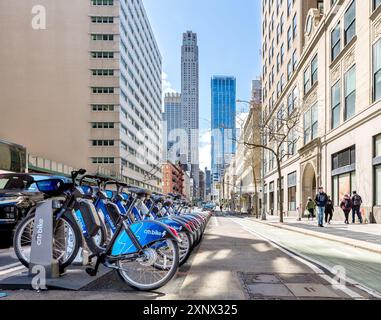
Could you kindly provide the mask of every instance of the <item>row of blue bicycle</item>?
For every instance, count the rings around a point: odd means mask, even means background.
[[[211,215],[209,212],[193,212],[188,202],[176,195],[160,195],[116,181],[86,174],[85,170],[72,171],[71,179],[60,177],[48,177],[35,183],[40,193],[44,194],[45,199],[54,199],[53,221],[53,255],[62,270],[72,264],[82,249],[86,248],[91,254],[90,258],[94,263],[85,270],[91,276],[95,276],[101,264],[116,271],[127,284],[139,290],[149,291],[157,289],[168,283],[175,275],[179,267],[187,261],[193,250],[200,242]],[[29,268],[32,241],[37,204],[16,227],[13,242],[15,252],[20,261]]]

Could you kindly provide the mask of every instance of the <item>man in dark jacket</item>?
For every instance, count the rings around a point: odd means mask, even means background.
[[[356,191],[353,191],[352,202],[352,220],[353,224],[355,224],[355,220],[356,214],[358,218],[360,223],[362,224],[363,223],[362,219],[361,210],[360,210],[362,202],[362,199],[360,195],[358,195]]]
[[[319,187],[319,191],[315,198],[315,202],[318,210],[318,223],[319,227],[324,227],[324,214],[326,205],[328,200],[328,196],[327,195],[324,191],[324,189],[323,187]]]
[[[334,211],[334,206],[332,201],[329,195],[328,198],[325,209],[325,222],[329,224],[332,220]]]

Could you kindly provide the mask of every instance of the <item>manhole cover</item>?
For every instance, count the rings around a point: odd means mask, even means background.
[[[276,284],[280,284],[281,282],[275,275],[265,274],[260,274],[253,276],[252,282],[255,283],[259,283]]]
[[[260,283],[256,284],[250,285],[248,287],[249,293],[251,296],[264,298],[267,297],[292,297],[294,296],[286,286],[282,284],[271,284]]]
[[[305,284],[300,283],[298,284],[285,284],[288,288],[295,296],[309,298],[307,297],[324,298],[339,298],[339,296],[332,290],[326,286],[324,285],[319,284],[303,283]]]

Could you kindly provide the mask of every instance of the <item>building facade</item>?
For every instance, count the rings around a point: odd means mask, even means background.
[[[381,142],[381,98],[379,70],[381,70],[381,41],[379,29],[381,18],[380,1],[339,0],[333,1],[274,1],[263,0],[263,114],[265,124],[278,123],[277,133],[285,133],[284,120],[295,115],[299,118],[297,125],[290,131],[281,163],[281,182],[276,172],[276,161],[269,153],[265,153],[265,174],[264,203],[267,213],[279,214],[278,200],[282,199],[284,212],[289,215],[295,215],[299,206],[303,212],[307,198],[316,194],[318,186],[323,186],[337,207],[344,194],[356,191],[363,197],[362,215],[369,222],[381,222],[380,146]],[[335,213],[336,219],[344,219],[341,211],[338,207]],[[272,148],[277,146],[263,136],[265,143]]]
[[[164,151],[163,157],[164,161],[170,161],[174,163],[181,161],[181,163],[186,163],[186,159],[181,159],[180,156],[182,153],[184,156],[184,152],[180,152],[182,147],[180,143],[181,139],[182,128],[181,101],[181,94],[177,93],[166,93],[164,100],[163,127],[163,153]]]
[[[211,201],[212,186],[211,171],[206,166],[205,171],[205,201]]]
[[[183,171],[181,166],[180,165],[176,165],[170,162],[165,162],[162,167],[163,179],[163,193],[165,194],[169,194],[171,193],[185,196],[184,183],[184,171]]]
[[[224,169],[230,162],[232,157],[236,151],[236,80],[234,77],[220,76],[214,76],[211,80],[211,128],[212,132],[211,139],[212,161],[212,178],[214,183],[220,183]]]
[[[190,31],[188,31],[183,34],[183,40],[181,52],[181,94],[182,116],[182,127],[186,133],[187,152],[186,156],[187,160],[188,168],[191,172],[192,177],[196,187],[199,183],[199,50],[197,40],[197,34]],[[197,196],[197,186],[194,190],[194,196]]]
[[[5,7],[4,3],[0,4],[0,9],[9,13],[0,20],[0,38],[3,44],[0,54],[1,61],[8,61],[2,67],[0,107],[0,137],[24,145],[30,154],[78,168],[82,167],[93,173],[98,173],[122,179],[131,184],[157,191],[161,191],[161,159],[162,155],[161,92],[161,56],[141,0],[91,0],[78,2],[46,0],[41,7],[36,0],[14,1]],[[40,24],[33,23],[32,9],[38,10]],[[44,14],[47,18],[47,26],[43,25]]]

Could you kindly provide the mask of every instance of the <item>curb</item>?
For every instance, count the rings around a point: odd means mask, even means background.
[[[356,248],[363,249],[372,252],[381,254],[381,245],[378,245],[364,241],[360,240],[352,240],[352,239],[334,235],[324,234],[320,232],[313,231],[285,225],[281,225],[270,222],[266,222],[254,220],[251,221],[255,221],[254,222],[274,227],[287,230],[296,232],[307,235],[313,236],[318,238],[332,241],[346,244]]]

